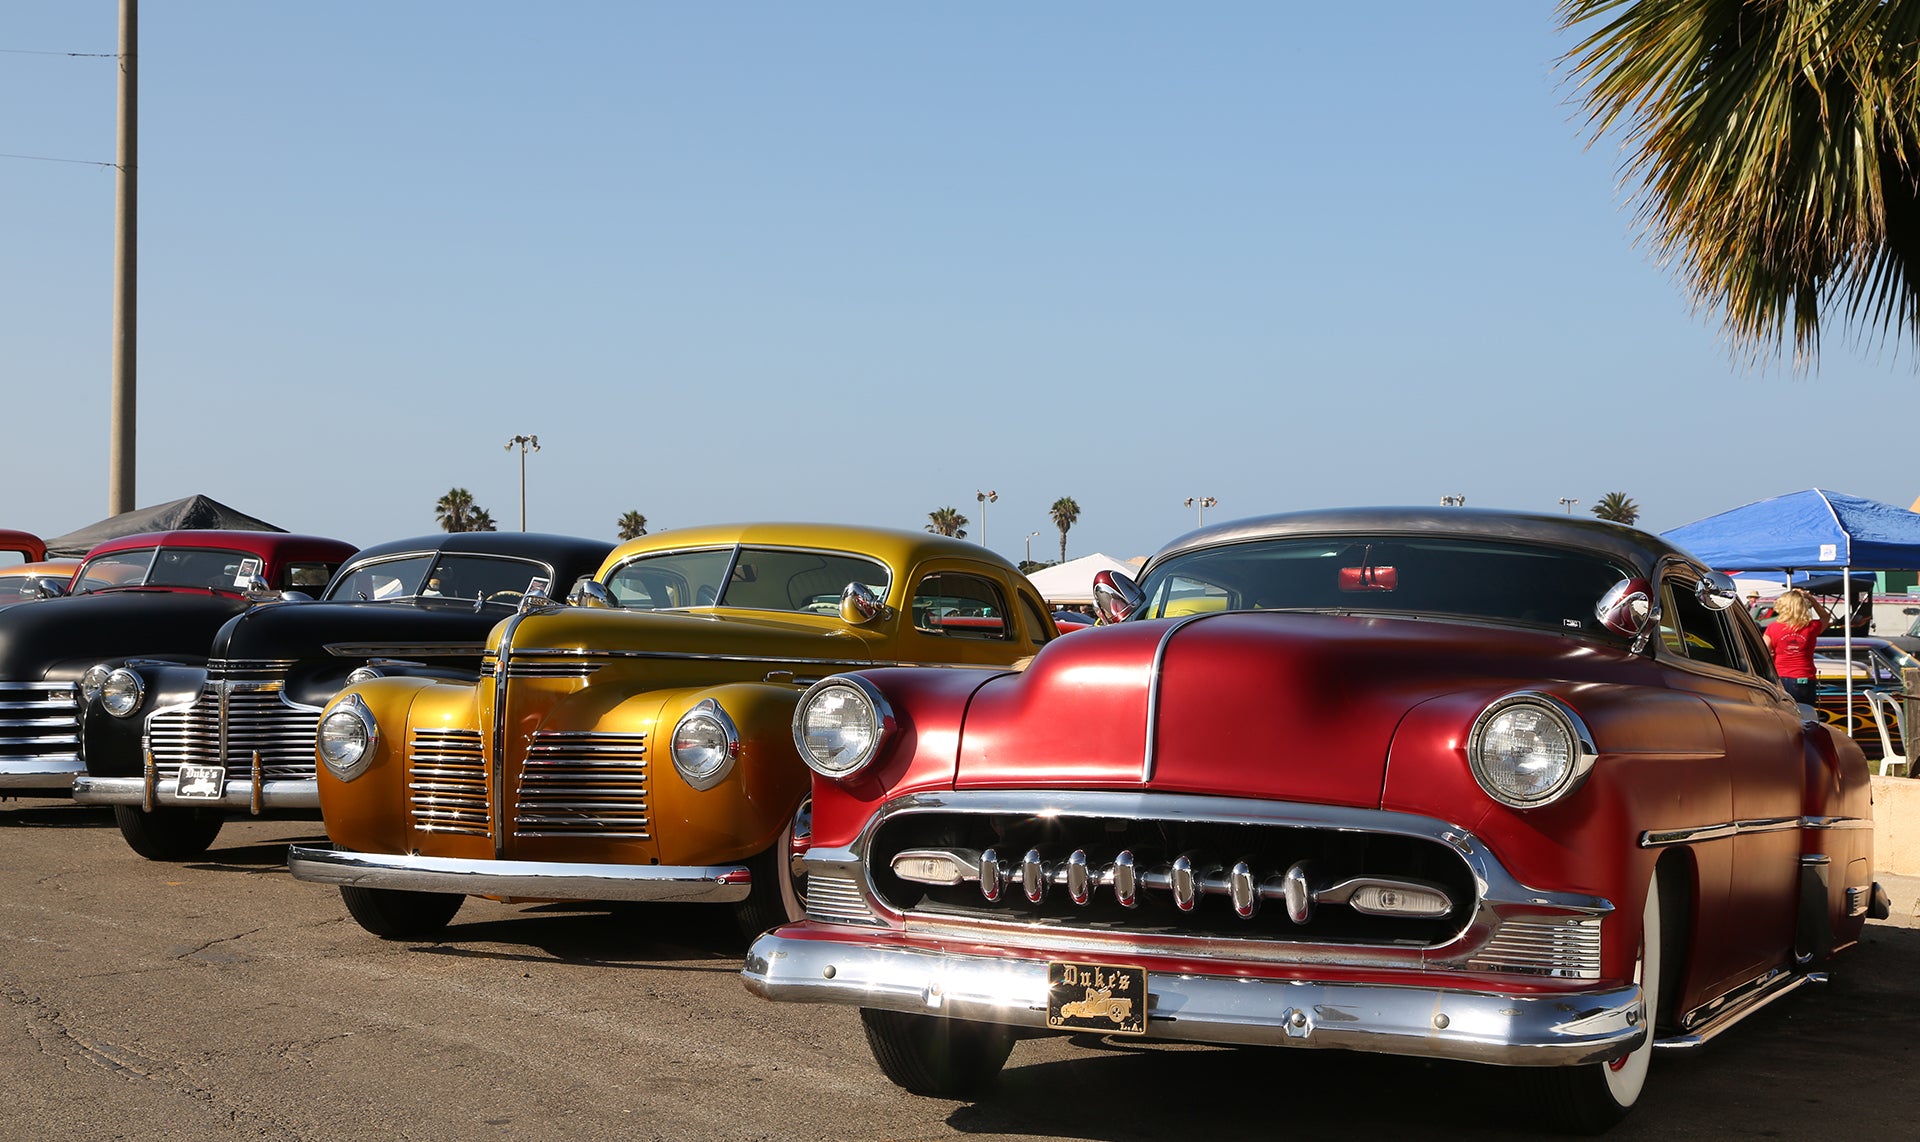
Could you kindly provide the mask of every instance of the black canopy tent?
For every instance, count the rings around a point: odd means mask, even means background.
[[[192,529],[243,530],[281,532],[285,529],[246,514],[203,495],[194,495],[173,501],[112,516],[72,532],[46,541],[49,557],[83,557],[93,546],[110,539],[137,533]]]

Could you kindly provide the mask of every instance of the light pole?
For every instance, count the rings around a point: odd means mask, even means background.
[[[1026,555],[1025,562],[1031,565],[1031,539],[1039,536],[1041,532],[1037,530],[1029,533],[1025,538],[1025,551]]]
[[[1572,507],[1577,505],[1580,501],[1578,498],[1559,497],[1558,501],[1566,510],[1566,514],[1571,514]]]
[[[1453,494],[1448,494],[1442,496],[1441,503],[1442,506],[1465,506],[1466,500],[1465,495]]]
[[[980,505],[980,542],[983,548],[986,544],[986,513],[987,505],[993,502],[997,502],[997,491],[976,491],[976,499]]]
[[[1204,509],[1218,505],[1218,499],[1209,495],[1204,497],[1189,497],[1185,499],[1184,506],[1196,508],[1197,526],[1204,526]]]
[[[537,435],[516,435],[506,443],[505,450],[512,451],[517,445],[520,450],[520,529],[523,533],[527,530],[526,523],[526,478],[525,459],[529,447],[536,452],[541,450]]]

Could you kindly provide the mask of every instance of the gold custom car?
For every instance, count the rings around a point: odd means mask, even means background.
[[[408,674],[403,666],[348,687],[321,716],[318,744],[320,799],[331,846],[293,848],[289,864],[295,878],[337,884],[355,919],[376,936],[413,939],[444,928],[469,894],[503,899],[728,901],[749,935],[804,914],[804,881],[795,870],[809,836],[809,772],[798,758],[790,726],[794,707],[809,683],[839,671],[874,665],[1015,665],[1058,633],[1037,592],[1009,562],[977,545],[929,534],[827,525],[761,524],[681,529],[626,542],[563,605],[535,595],[492,631],[478,684]]]

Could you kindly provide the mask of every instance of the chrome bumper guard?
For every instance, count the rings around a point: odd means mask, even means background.
[[[262,780],[256,797],[254,780],[245,776],[228,777],[219,799],[202,798],[182,799],[177,794],[177,778],[162,777],[153,783],[153,804],[186,807],[216,807],[257,812],[264,808],[279,809],[320,809],[317,779]],[[81,804],[143,806],[147,804],[147,782],[140,777],[94,777],[83,773],[74,780],[74,799]]]
[[[1263,979],[1150,972],[1147,1037],[1224,1044],[1333,1048],[1516,1066],[1570,1065],[1611,1060],[1639,1046],[1646,1038],[1643,998],[1638,986],[1548,994],[1514,994],[1419,987]],[[1049,963],[1043,958],[957,955],[916,948],[847,940],[793,939],[777,930],[758,937],[748,952],[742,974],[747,990],[775,1001],[826,1003],[917,1013],[1045,1030]]]
[[[732,902],[746,899],[751,889],[750,871],[744,866],[673,866],[575,863],[516,860],[488,860],[353,852],[331,847],[292,846],[287,863],[294,879],[360,887],[535,899],[647,901],[658,902]]]
[[[85,764],[76,759],[33,759],[0,760],[0,789],[47,789],[64,788],[70,785],[76,777],[85,773]]]

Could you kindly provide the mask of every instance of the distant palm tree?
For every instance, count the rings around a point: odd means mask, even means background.
[[[470,515],[466,529],[470,532],[493,532],[497,530],[495,522],[492,518],[489,511],[483,508],[475,508]]]
[[[1060,533],[1060,562],[1066,562],[1066,551],[1067,533],[1078,520],[1081,508],[1071,496],[1058,498],[1050,507],[1050,516]]]
[[[1636,522],[1640,513],[1638,505],[1623,492],[1610,492],[1605,494],[1599,502],[1590,509],[1598,519],[1630,525]]]
[[[627,511],[617,521],[619,539],[629,540],[644,536],[648,533],[648,521],[645,515],[637,511]]]
[[[454,533],[472,530],[469,524],[475,507],[472,495],[466,488],[454,487],[438,501],[435,508],[435,518],[444,531]]]
[[[925,529],[936,534],[961,538],[966,536],[965,526],[971,521],[953,507],[945,507],[929,513],[930,522]]]

